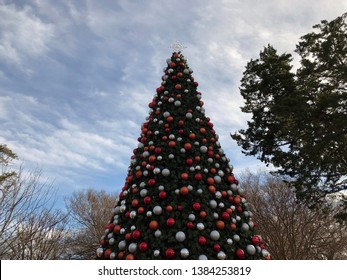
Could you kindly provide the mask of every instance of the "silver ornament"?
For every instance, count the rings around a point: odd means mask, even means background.
[[[228,245],[232,245],[233,243],[233,241],[230,237],[229,239],[228,237],[227,242]]]
[[[193,117],[192,113],[188,113],[190,112],[186,113],[186,117],[187,119],[191,119]]]
[[[123,240],[119,242],[118,245],[119,250],[125,250],[126,246],[126,242],[127,241]]]
[[[116,253],[114,252],[113,251],[110,255],[110,259],[113,260],[116,258]]]
[[[249,255],[254,255],[256,253],[256,249],[255,246],[251,245],[247,245],[246,250]]]
[[[200,230],[204,230],[205,227],[203,223],[198,223],[197,225],[197,229]]]
[[[189,218],[190,221],[194,221],[195,219],[195,215],[193,214],[189,214],[188,218]]]
[[[162,175],[166,177],[170,175],[170,170],[166,168],[162,170]]]
[[[104,251],[102,247],[98,247],[100,248],[97,248],[96,253],[97,257],[102,257]]]
[[[233,236],[234,241],[236,242],[240,241],[240,236],[236,234]]]
[[[218,259],[223,260],[226,258],[226,254],[222,251],[220,251],[220,253],[219,251],[217,255]]]
[[[218,231],[214,230],[212,232],[211,230],[210,237],[211,239],[215,241],[219,239],[220,237],[220,233]]]
[[[142,189],[140,192],[140,196],[143,197],[145,197],[146,196],[148,191],[146,189]]]
[[[162,234],[162,232],[160,230],[156,230],[154,234],[156,238],[160,237]]]
[[[180,231],[176,233],[175,237],[178,242],[183,242],[186,238],[185,233],[182,231]]]
[[[210,202],[209,203],[211,208],[213,209],[217,207],[217,202],[214,200],[210,200]]]
[[[202,153],[206,153],[208,149],[206,146],[202,146],[201,145],[200,150]]]
[[[199,258],[199,260],[208,260],[207,256],[205,255],[200,255]]]
[[[154,254],[153,252],[154,256],[159,256],[160,255],[160,251],[158,250],[154,250]]]
[[[162,207],[160,206],[155,206],[153,209],[153,213],[156,215],[158,215],[162,214]]]
[[[128,247],[128,249],[130,253],[134,253],[137,249],[137,244],[135,243],[131,243]]]
[[[180,253],[183,258],[187,258],[189,256],[189,252],[187,248],[184,248],[180,250]]]

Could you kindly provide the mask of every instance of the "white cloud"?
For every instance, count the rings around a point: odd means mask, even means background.
[[[38,57],[40,55],[44,54],[49,49],[48,45],[54,34],[54,27],[50,24],[45,23],[33,13],[32,9],[28,6],[22,9],[17,9],[15,5],[11,4],[9,5],[0,5],[0,58],[8,62],[8,63],[23,67],[23,62],[28,58]],[[30,73],[30,68],[25,68],[21,70],[29,71]]]

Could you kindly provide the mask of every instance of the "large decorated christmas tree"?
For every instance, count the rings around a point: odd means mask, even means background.
[[[210,118],[206,117],[197,83],[192,75],[193,71],[188,67],[187,59],[176,49],[167,62],[161,84],[149,105],[150,113],[141,129],[141,135],[138,139],[138,146],[134,149],[124,186],[116,201],[112,216],[100,241],[101,246],[96,251],[97,259],[268,259],[270,254],[264,249],[262,238],[254,233],[255,225],[244,194],[244,190],[239,187],[228,159],[222,149]]]

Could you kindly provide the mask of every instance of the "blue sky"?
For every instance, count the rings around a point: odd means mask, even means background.
[[[187,47],[183,52],[202,93],[206,115],[210,117],[220,138],[221,145],[234,166],[236,175],[247,168],[254,170],[263,166],[257,159],[243,156],[240,149],[228,134],[244,127],[249,116],[240,112],[243,101],[238,88],[247,61],[258,56],[259,52],[269,43],[281,52],[293,52],[300,36],[312,31],[312,26],[324,19],[331,20],[347,11],[347,1],[343,0],[281,0],[258,1],[252,0],[199,0],[153,1],[127,0],[62,1],[50,0],[13,1],[0,0],[0,141],[17,153],[26,168],[31,169],[37,168],[57,186],[60,201],[74,191],[89,188],[101,189],[111,192],[118,192],[124,183],[132,151],[136,147],[141,125],[148,114],[148,105],[161,81],[162,71],[172,51],[167,47],[177,40],[182,41]]]

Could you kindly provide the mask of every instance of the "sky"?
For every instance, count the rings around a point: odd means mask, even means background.
[[[343,0],[178,0],[174,1],[152,0],[60,0],[0,0],[0,143],[5,144],[19,156],[19,163],[29,170],[38,169],[42,171],[42,176],[51,181],[58,194],[58,201],[62,206],[64,197],[69,197],[73,192],[89,188],[115,193],[119,192],[124,183],[133,150],[137,145],[141,125],[149,114],[148,105],[160,84],[167,58],[171,57],[172,50],[168,47],[178,40],[187,47],[182,52],[186,58],[201,91],[205,110],[220,138],[221,145],[234,168],[236,175],[248,169],[254,171],[265,166],[254,157],[246,157],[229,134],[245,127],[250,116],[240,111],[243,101],[239,91],[240,80],[248,60],[257,58],[264,47],[271,43],[280,53],[286,52],[293,54],[295,47],[301,36],[313,31],[312,26],[324,19],[331,21],[347,11],[347,1]],[[294,66],[299,64],[295,55]]]

